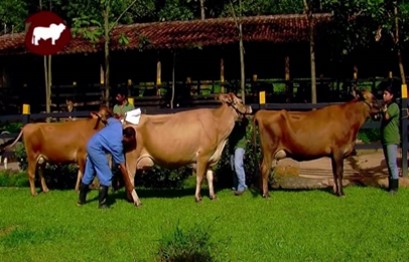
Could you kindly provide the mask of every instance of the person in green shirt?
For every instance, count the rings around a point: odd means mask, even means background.
[[[117,94],[115,98],[117,103],[115,104],[113,108],[113,112],[115,116],[116,117],[121,120],[123,120],[125,116],[125,113],[131,110],[135,109],[134,105],[129,103],[128,100],[127,93],[128,93],[126,89],[124,88],[122,88],[117,91]]]
[[[389,175],[389,184],[388,189],[391,194],[395,194],[398,190],[399,184],[399,173],[397,163],[397,158],[398,146],[400,143],[400,132],[399,128],[400,114],[400,109],[398,105],[395,101],[394,93],[391,85],[385,88],[383,92],[383,96],[384,106],[381,111],[382,111],[381,132],[381,137],[385,159],[387,163]]]
[[[235,124],[232,132],[229,137],[229,145],[230,163],[231,167],[235,174],[233,176],[233,189],[235,195],[241,195],[247,190],[245,169],[244,168],[244,159],[246,146],[247,142],[246,135],[246,131],[248,124],[248,119],[243,115]]]

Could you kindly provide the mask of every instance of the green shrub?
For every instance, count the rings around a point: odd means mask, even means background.
[[[378,129],[363,129],[359,131],[358,135],[358,139],[359,139],[365,143],[369,143],[373,142],[380,141],[380,130]]]
[[[9,170],[4,170],[0,172],[0,187],[26,187],[29,185],[28,178],[25,172]]]
[[[23,126],[23,123],[21,122],[8,122],[0,125],[0,130],[2,130],[10,132],[12,134],[18,134]]]
[[[197,224],[188,230],[184,231],[178,226],[176,226],[175,230],[169,234],[163,236],[159,243],[158,260],[161,261],[182,261],[184,262],[189,261],[202,262],[213,261],[212,255],[211,251],[215,251],[216,246],[212,241],[211,243],[209,228],[204,228],[202,224]]]
[[[156,165],[150,169],[137,174],[135,178],[135,185],[140,186],[147,188],[160,189],[177,189],[181,188],[185,179],[192,175],[192,169],[186,167],[182,167],[178,169],[173,170],[164,168]]]

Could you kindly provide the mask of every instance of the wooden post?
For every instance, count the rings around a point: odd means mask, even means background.
[[[105,75],[103,66],[101,63],[100,68],[100,85],[101,95],[101,99],[104,103],[105,102],[107,101],[104,101],[105,95],[104,87],[105,83]]]
[[[285,59],[285,76],[286,94],[286,98],[287,102],[291,100],[293,96],[293,86],[290,82],[290,60],[289,56],[286,56]]]
[[[408,148],[408,116],[408,100],[407,93],[408,95],[407,85],[402,83],[401,88],[401,128],[402,150],[402,165],[401,169],[402,171],[402,175],[406,177],[408,174],[408,162],[407,158]]]
[[[354,71],[352,75],[352,77],[354,80],[352,84],[352,89],[351,91],[353,96],[356,97],[358,96],[357,90],[358,86],[358,68],[355,64],[354,69]]]
[[[160,96],[161,94],[160,92],[162,83],[161,80],[161,62],[159,59],[157,62],[157,68],[156,81],[157,95]]]
[[[127,96],[129,97],[133,95],[131,93],[132,85],[132,79],[128,79],[127,82],[127,94],[128,92]]]
[[[23,114],[22,120],[23,124],[26,124],[30,122],[30,105],[28,104],[23,104],[22,107],[22,116]]]
[[[220,60],[220,79],[221,89],[221,93],[225,93],[225,88],[224,84],[225,84],[224,65],[224,60],[222,57]]]

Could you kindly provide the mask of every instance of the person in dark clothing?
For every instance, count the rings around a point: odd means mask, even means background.
[[[244,160],[246,145],[247,144],[246,131],[248,124],[248,120],[245,116],[241,116],[243,117],[238,121],[236,121],[234,128],[229,138],[229,145],[230,161],[231,167],[234,172],[233,181],[233,189],[236,195],[241,195],[247,190],[245,169],[244,168]]]
[[[127,175],[127,170],[125,165],[124,148],[128,145],[135,142],[135,131],[132,127],[128,127],[123,130],[121,122],[119,119],[111,117],[107,121],[106,127],[103,128],[90,139],[87,145],[87,157],[84,175],[81,182],[78,204],[79,206],[85,204],[86,200],[86,195],[89,189],[89,187],[96,174],[100,182],[99,197],[99,208],[108,208],[107,201],[108,189],[112,182],[113,175],[106,156],[107,153],[112,154],[113,162],[119,164],[119,168],[124,176]]]
[[[399,128],[400,114],[400,109],[398,105],[395,101],[394,93],[391,84],[384,89],[383,94],[384,107],[382,108],[381,135],[383,149],[388,168],[389,174],[389,191],[392,195],[398,191],[399,183],[399,173],[397,163],[397,158],[398,146],[400,143],[400,132]]]

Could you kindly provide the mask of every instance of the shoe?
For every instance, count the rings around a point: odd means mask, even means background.
[[[107,205],[108,188],[107,186],[100,186],[99,191],[99,208],[102,209],[109,208],[108,203]]]
[[[398,192],[399,184],[399,179],[390,179],[389,189],[389,193],[390,195],[394,195]]]
[[[247,189],[242,189],[244,190],[238,190],[234,191],[234,195],[239,196],[243,194],[246,190]]]
[[[89,190],[89,185],[87,185],[83,183],[81,183],[80,186],[79,198],[77,202],[77,206],[81,206],[86,203],[86,196],[90,189]]]

